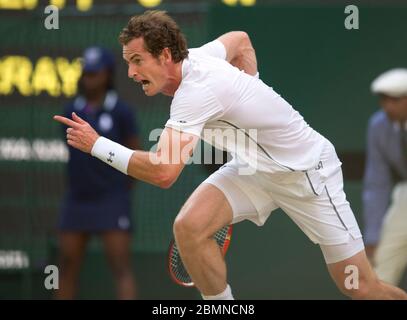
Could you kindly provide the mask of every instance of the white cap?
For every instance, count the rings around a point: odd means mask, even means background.
[[[371,91],[375,94],[384,94],[389,96],[399,98],[397,97],[407,96],[407,69],[401,68],[392,69],[384,73],[379,76],[372,82],[371,87]]]

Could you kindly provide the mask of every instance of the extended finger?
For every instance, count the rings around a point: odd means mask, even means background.
[[[57,121],[75,129],[79,128],[80,126],[80,124],[69,119],[68,118],[56,115],[52,118]]]

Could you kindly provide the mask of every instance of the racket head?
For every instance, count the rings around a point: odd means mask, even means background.
[[[185,268],[178,250],[175,240],[173,239],[170,244],[168,252],[168,269],[170,276],[173,281],[179,285],[186,287],[193,287],[194,283],[193,282]]]
[[[187,287],[193,287],[194,284],[185,267],[183,263],[178,249],[175,240],[172,240],[169,247],[168,254],[168,269],[171,279],[176,283],[182,286]],[[230,245],[231,237],[233,228],[232,225],[229,225],[224,227],[214,234],[214,238],[220,247],[222,251],[223,255],[225,255]]]

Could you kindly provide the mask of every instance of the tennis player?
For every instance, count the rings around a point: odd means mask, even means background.
[[[70,119],[58,116],[54,119],[67,125],[67,141],[69,145],[91,154],[125,174],[163,188],[169,188],[177,179],[200,137],[219,148],[224,148],[233,155],[233,160],[214,173],[194,191],[181,210],[174,223],[174,234],[185,267],[204,299],[234,299],[227,281],[227,269],[220,249],[212,238],[214,233],[226,225],[248,219],[260,226],[264,224],[272,211],[280,206],[308,237],[321,248],[330,274],[341,292],[354,299],[407,299],[405,292],[379,280],[372,269],[365,254],[361,232],[343,190],[341,164],[331,143],[308,125],[297,111],[275,91],[259,79],[255,52],[246,32],[229,32],[199,48],[188,50],[185,39],[176,23],[163,11],[148,11],[141,15],[132,17],[119,36],[123,49],[123,56],[128,65],[128,76],[141,85],[146,95],[153,96],[159,93],[173,97],[169,116],[155,152],[128,149],[99,135],[90,125],[75,114]],[[356,267],[358,272],[357,284],[349,286],[347,266]],[[222,134],[227,131],[245,139],[232,139],[228,133],[227,143],[221,144]],[[208,130],[216,133],[208,138]]]

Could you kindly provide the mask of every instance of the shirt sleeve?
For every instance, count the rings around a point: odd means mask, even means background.
[[[194,53],[210,55],[210,56],[226,60],[227,55],[226,50],[222,42],[216,39],[198,48],[194,48],[189,50],[194,52]]]
[[[363,200],[363,208],[365,240],[366,244],[377,244],[380,234],[383,218],[389,206],[391,192],[393,185],[391,170],[385,156],[385,152],[381,147],[379,138],[382,130],[378,129],[370,120],[368,129],[367,154],[367,160],[364,177]]]
[[[211,90],[198,84],[191,83],[184,86],[181,90],[174,98],[171,105],[170,117],[165,126],[169,127],[181,132],[184,132],[200,136],[205,124],[209,121],[213,121],[222,114],[223,109],[219,102]]]

